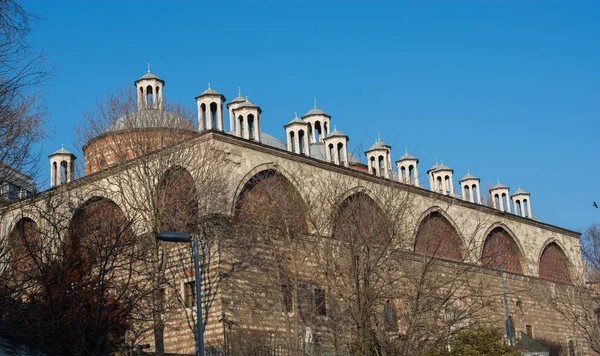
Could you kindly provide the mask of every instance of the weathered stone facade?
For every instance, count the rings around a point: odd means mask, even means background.
[[[432,262],[433,275],[442,280],[452,275],[463,283],[456,293],[472,290],[465,298],[472,301],[475,290],[485,292],[485,301],[469,318],[503,328],[508,308],[516,336],[522,330],[539,337],[567,344],[572,341],[581,355],[589,354],[586,341],[575,326],[540,300],[539,295],[556,293],[556,298],[562,298],[555,285],[582,284],[583,269],[578,233],[537,221],[532,217],[529,195],[523,191],[518,192],[520,211],[511,213],[507,188],[499,193],[495,208],[482,205],[478,179],[469,175],[461,180],[462,195],[455,195],[451,169],[439,164],[429,170],[430,190],[420,187],[416,159],[406,155],[398,161],[400,173],[392,171],[391,147],[379,141],[367,151],[368,165],[363,165],[347,152],[347,136],[330,131],[331,117],[315,107],[302,119],[287,125],[288,144],[272,142],[273,138],[260,132],[260,108],[237,97],[229,113],[240,117],[231,119],[230,133],[223,132],[224,97],[211,89],[197,98],[201,132],[156,128],[156,135],[175,135],[170,139],[147,136],[163,143],[154,153],[123,151],[123,157],[112,154],[113,140],[128,141],[127,135],[140,135],[140,130],[108,132],[85,146],[86,173],[97,173],[63,184],[60,188],[44,192],[22,204],[10,206],[2,219],[2,233],[6,238],[15,229],[33,224],[42,231],[48,227],[26,205],[42,206],[52,199],[68,199],[70,207],[79,207],[93,199],[103,198],[132,220],[132,229],[137,236],[156,230],[147,220],[139,219],[131,200],[146,182],[128,179],[127,194],[118,194],[114,183],[138,165],[136,158],[143,154],[159,178],[179,171],[176,183],[166,184],[160,197],[143,197],[157,200],[157,209],[168,212],[158,219],[164,230],[186,225],[186,216],[219,216],[220,222],[217,228],[202,231],[221,237],[218,244],[210,246],[204,272],[209,288],[202,297],[209,302],[205,332],[206,344],[223,348],[225,344],[233,345],[232,330],[284,338],[289,343],[299,343],[308,326],[315,337],[315,343],[334,346],[347,330],[346,317],[330,314],[336,307],[335,288],[325,262],[334,255],[327,251],[346,245],[345,236],[355,232],[344,223],[352,217],[342,212],[361,198],[359,213],[366,230],[359,232],[382,239],[373,241],[376,252],[388,241],[394,241],[386,253],[405,262],[405,266],[390,267],[389,273],[404,278],[411,271]],[[168,271],[174,276],[175,290],[165,290],[165,298],[177,305],[165,319],[165,351],[191,354],[194,349],[194,336],[189,318],[192,311],[189,283],[194,280],[190,262],[180,251],[170,257],[177,262]],[[165,150],[180,150],[178,157],[192,157],[201,152],[214,152],[210,164],[223,188],[209,200],[208,185],[217,183],[202,169],[208,162],[182,159],[153,165]],[[402,299],[403,284],[390,282],[391,298],[381,305],[382,310],[393,305],[398,334],[407,332],[405,306],[408,301]],[[163,81],[154,76],[135,81],[141,98],[145,98],[145,80],[153,81],[150,87],[162,96],[154,99],[154,107],[162,106]],[[169,203],[169,199],[180,202],[190,198],[195,203],[191,206]],[[65,208],[65,216],[76,215],[78,210]],[[286,222],[285,233],[275,232]],[[329,146],[327,136],[338,137]],[[288,236],[289,241],[269,238]],[[153,345],[152,337],[148,334],[146,340]],[[507,297],[507,306],[503,301],[504,291]]]

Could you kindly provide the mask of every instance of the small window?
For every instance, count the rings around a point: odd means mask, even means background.
[[[529,337],[533,338],[533,329],[532,325],[526,325],[526,333]]]
[[[393,306],[390,301],[387,301],[384,306],[384,326],[385,330],[390,331],[396,331],[397,329],[397,316]]]
[[[325,316],[327,315],[326,302],[326,297],[325,290],[323,289],[315,289],[314,292],[315,309],[315,313],[320,316]]]
[[[283,312],[290,313],[294,312],[293,311],[293,289],[292,285],[288,284],[282,284],[282,304]]]
[[[195,306],[196,298],[196,292],[195,281],[191,281],[189,282],[185,282],[184,285],[184,303],[185,307],[190,308],[194,307]]]
[[[100,166],[103,167],[105,167],[107,164],[106,160],[102,159],[100,162]]]
[[[120,159],[122,161],[126,161],[127,159],[127,155],[128,154],[125,153],[121,154]]]

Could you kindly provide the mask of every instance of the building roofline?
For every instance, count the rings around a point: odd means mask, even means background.
[[[285,158],[293,157],[297,161],[324,169],[366,180],[376,183],[408,190],[419,195],[444,201],[450,204],[455,204],[507,219],[535,226],[565,234],[578,239],[581,233],[537,220],[522,217],[479,204],[470,202],[423,188],[381,177],[377,177],[365,172],[354,170],[348,167],[337,165],[304,155],[290,152],[286,150],[266,145],[256,141],[252,141],[212,129],[201,132],[198,136],[185,139],[171,146],[150,152],[146,156],[154,155],[166,150],[176,149],[182,145],[193,145],[195,140],[206,141],[213,139],[224,142],[233,143],[244,147],[261,151]],[[8,211],[21,206],[24,201],[41,199],[59,189],[72,189],[103,178],[136,163],[137,159],[134,158],[56,187],[44,191],[32,197],[7,206],[1,211]]]

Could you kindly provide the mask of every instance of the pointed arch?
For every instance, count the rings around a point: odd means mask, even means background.
[[[189,233],[194,233],[199,219],[198,196],[197,189],[193,178],[188,170],[180,166],[174,166],[166,171],[159,182],[157,189],[157,199],[156,203],[158,216],[158,229],[165,231],[173,231]]]
[[[116,203],[109,199],[102,197],[92,197],[80,205],[75,212],[69,224],[68,233],[69,238],[67,248],[67,259],[80,260],[92,261],[100,252],[110,252],[111,248],[118,251],[125,246],[132,243],[134,235],[132,230],[131,221],[127,218],[122,210]]]
[[[571,272],[571,264],[563,249],[556,240],[550,239],[545,243],[540,255],[539,262],[539,278],[561,283],[572,283]]]
[[[519,274],[524,274],[526,263],[524,256],[515,236],[507,227],[501,224],[493,224],[486,234],[486,238],[483,245],[481,256],[481,262],[483,266],[496,269],[502,266],[502,271]]]
[[[421,219],[416,235],[414,245],[414,252],[420,254],[432,257],[460,262],[464,261],[464,247],[463,240],[453,222],[439,207],[434,207],[425,212]]]
[[[297,189],[287,177],[274,168],[268,168],[254,174],[246,180],[235,201],[234,214],[236,221],[255,224],[271,230],[291,232],[293,234],[308,233],[307,218],[307,209],[305,203]]]
[[[391,225],[387,217],[375,200],[370,197],[364,189],[355,188],[355,192],[348,196],[337,206],[337,210],[333,224],[332,237],[353,241],[361,241],[364,243],[376,242],[377,243],[384,243],[390,239],[389,229]]]
[[[38,227],[34,220],[28,217],[21,217],[15,224],[11,230],[9,237],[10,251],[10,262],[17,272],[24,272],[30,269],[36,261],[34,260],[41,258],[42,250],[40,232]]]

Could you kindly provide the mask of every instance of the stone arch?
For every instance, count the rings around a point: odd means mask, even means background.
[[[42,244],[40,230],[33,218],[21,216],[18,220],[16,220],[10,230],[9,238],[10,250],[10,262],[17,272],[24,272],[28,270],[32,267],[36,260],[41,258],[42,254]]]
[[[391,223],[377,202],[367,193],[366,189],[358,189],[346,197],[336,207],[335,217],[333,222],[332,237],[336,238],[367,243],[373,242],[380,243],[386,243],[390,238],[390,230]]]
[[[503,224],[499,223],[495,223],[486,231],[485,238],[483,242],[480,261],[483,266],[491,268],[497,268],[501,265],[504,272],[520,274],[525,274],[527,265],[524,256],[523,251],[514,233],[507,227]]]
[[[294,234],[308,232],[307,219],[307,209],[303,199],[296,187],[286,176],[274,168],[267,168],[258,171],[248,178],[242,181],[243,185],[234,203],[234,217],[239,222],[244,222],[258,225],[270,230],[290,232]]]
[[[132,229],[131,220],[128,219],[121,208],[112,200],[104,197],[94,196],[84,202],[77,208],[70,221],[68,231],[67,258],[75,260],[90,260],[95,258],[99,251],[112,248],[119,249],[131,243],[134,236]]]
[[[158,215],[158,229],[164,231],[173,231],[189,233],[194,233],[200,217],[198,202],[198,192],[193,177],[186,168],[179,166],[175,166],[168,169],[163,175],[158,183],[157,190],[156,204]]]
[[[415,236],[413,249],[415,253],[437,258],[460,262],[464,261],[465,255],[463,239],[458,229],[453,221],[443,210],[438,207],[432,207],[425,212],[419,220],[420,222]]]
[[[243,177],[239,182],[235,190],[230,211],[232,216],[234,216],[236,212],[236,205],[240,195],[243,191],[246,184],[250,179],[262,171],[269,170],[275,170],[279,174],[286,178],[293,185],[303,198],[303,205],[306,198],[298,187],[302,186],[287,170],[273,162],[267,162],[258,165],[253,168],[249,171]]]
[[[572,283],[571,270],[571,264],[562,245],[555,239],[552,238],[545,242],[539,256],[539,273],[538,271],[539,278],[561,283]]]

